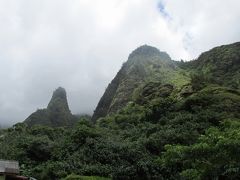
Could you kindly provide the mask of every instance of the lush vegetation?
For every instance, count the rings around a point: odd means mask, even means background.
[[[85,118],[81,118],[73,128],[41,126],[28,126],[24,123],[18,123],[11,128],[0,131],[0,159],[14,159],[19,161],[21,166],[21,174],[42,179],[149,179],[240,179],[240,92],[238,87],[234,85],[236,81],[224,82],[228,80],[223,78],[224,83],[214,80],[214,77],[198,69],[194,70],[197,62],[192,62],[184,65],[180,63],[181,70],[177,73],[179,80],[186,76],[186,80],[180,85],[175,85],[170,77],[167,81],[158,81],[154,78],[145,81],[135,88],[130,100],[115,113],[110,113],[106,116],[98,119],[96,123]],[[115,84],[116,91],[120,87]],[[185,72],[180,76],[180,72]],[[111,101],[107,98],[106,102]],[[238,55],[238,64],[240,59]],[[114,101],[117,101],[115,96]]]
[[[0,157],[6,159],[15,159],[19,160],[21,164],[22,174],[37,177],[41,179],[54,179],[63,178],[73,173],[88,176],[92,175],[119,179],[146,178],[152,177],[166,179],[176,179],[183,177],[190,179],[205,179],[208,177],[221,177],[223,176],[227,178],[238,177],[239,173],[239,157],[240,108],[239,104],[240,100],[240,92],[235,90],[214,85],[210,85],[202,89],[185,98],[180,99],[170,87],[165,93],[150,92],[156,96],[147,96],[141,101],[131,102],[119,112],[101,119],[95,124],[88,120],[81,119],[76,127],[71,129],[63,128],[54,128],[43,126],[34,126],[29,128],[24,123],[20,123],[2,132],[0,140],[1,146],[0,153]],[[146,95],[146,88],[143,88],[141,95]]]
[[[134,95],[135,97],[135,92],[145,84],[145,82],[160,82],[163,84],[170,83],[177,87],[187,84],[190,80],[188,73],[184,73],[171,59],[167,53],[162,52],[155,48],[150,46],[145,45],[139,47],[130,54],[128,60],[122,67],[116,76],[108,86],[104,94],[99,102],[92,119],[95,121],[99,118],[105,116],[110,113],[114,113],[125,106],[129,101],[133,101]]]

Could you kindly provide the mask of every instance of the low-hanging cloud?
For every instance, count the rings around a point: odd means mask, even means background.
[[[92,113],[100,98],[108,84],[120,68],[123,62],[127,60],[128,54],[137,47],[143,44],[153,45],[163,51],[167,51],[173,59],[184,59],[189,60],[196,57],[203,51],[217,45],[238,41],[240,37],[240,26],[238,22],[240,17],[240,12],[238,8],[240,4],[238,0],[214,0],[210,1],[194,0],[163,1],[155,0],[65,0],[0,0],[0,60],[1,64],[0,69],[1,86],[0,91],[0,124],[11,124],[22,121],[32,112],[39,108],[45,107],[50,99],[53,90],[59,86],[63,87],[67,90],[70,107],[73,113]]]

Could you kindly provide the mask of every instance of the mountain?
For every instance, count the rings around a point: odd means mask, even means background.
[[[14,159],[19,161],[22,175],[33,176],[39,179],[99,179],[99,175],[107,179],[164,179],[168,180],[177,179],[240,179],[240,119],[239,56],[239,43],[236,43],[217,47],[203,53],[195,60],[188,62],[180,62],[174,61],[165,53],[153,47],[145,45],[138,48],[130,54],[128,59],[107,88],[96,109],[93,120],[97,123],[89,121],[90,116],[78,115],[80,121],[71,128],[55,128],[59,126],[71,124],[71,113],[68,107],[65,89],[60,88],[55,91],[47,108],[36,112],[31,115],[28,123],[43,124],[48,126],[28,126],[24,123],[19,123],[8,129],[0,131],[0,159]],[[95,177],[84,177],[90,175]]]
[[[128,102],[136,100],[139,92],[143,87],[151,86],[155,85],[157,86],[150,88],[156,88],[161,89],[160,85],[171,85],[175,90],[175,92],[180,89],[179,95],[183,96],[191,94],[197,88],[202,87],[207,83],[216,84],[234,88],[240,88],[240,42],[232,44],[216,47],[208,51],[201,54],[198,59],[187,62],[181,62],[173,61],[167,53],[159,51],[157,48],[146,45],[139,47],[130,54],[126,63],[124,63],[122,67],[110,84],[108,86],[97,106],[92,117],[93,121],[105,116],[116,112],[122,109]]]
[[[24,121],[28,126],[39,125],[44,125],[53,127],[68,126],[72,126],[76,121],[76,117],[73,116],[70,111],[68,105],[66,92],[64,88],[60,87],[54,91],[51,99],[46,109],[40,109],[33,113]]]
[[[125,62],[120,70],[112,81],[108,86],[105,92],[99,102],[96,108],[92,117],[92,120],[95,121],[99,118],[107,115],[108,114],[116,112],[126,105],[128,102],[133,100],[139,88],[140,88],[147,82],[158,82],[162,84],[170,83],[174,86],[179,87],[187,83],[190,79],[183,73],[181,69],[176,66],[175,62],[171,60],[170,56],[165,52],[160,52],[157,48],[147,45],[143,45],[138,48],[131,53],[128,58],[127,62]]]

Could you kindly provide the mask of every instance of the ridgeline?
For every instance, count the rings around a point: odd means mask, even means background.
[[[47,108],[36,112],[29,116],[23,123],[19,123],[8,129],[0,131],[0,159],[14,159],[19,161],[22,168],[21,174],[29,176],[33,176],[39,179],[85,179],[90,178],[82,176],[95,176],[91,179],[102,179],[99,176],[111,179],[214,179],[240,179],[240,62],[240,42],[217,47],[201,54],[198,59],[188,62],[179,62],[172,60],[168,54],[150,46],[144,45],[133,51],[126,62],[109,85],[98,104],[91,120],[82,118],[75,124],[68,106],[65,89],[60,88],[55,91]]]

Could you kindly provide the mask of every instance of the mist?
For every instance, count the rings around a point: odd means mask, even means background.
[[[0,97],[0,125],[11,125],[17,122],[21,122],[37,109],[46,107],[54,90],[60,86],[66,89],[70,108],[73,114],[87,113],[92,114],[105,89],[133,50],[141,45],[146,44],[156,47],[162,51],[166,51],[174,60],[189,60],[197,58],[200,53],[218,45],[230,43],[240,39],[240,26],[239,22],[240,16],[240,2],[236,0],[208,1],[186,0],[173,1],[159,0],[105,0],[101,1],[71,0],[38,0],[34,1],[22,0],[0,0],[0,21],[1,25],[0,34],[0,76],[1,80]]]

